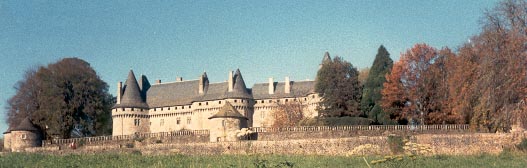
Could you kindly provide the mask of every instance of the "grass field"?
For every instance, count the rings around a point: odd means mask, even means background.
[[[139,153],[125,154],[110,154],[68,155],[48,155],[36,154],[10,153],[0,156],[0,167],[139,167],[143,168],[148,167],[365,167],[369,167],[362,157],[342,157],[320,156],[295,156],[273,155],[235,155],[201,156],[169,155],[148,156],[144,156]],[[445,156],[417,157],[413,159],[406,157],[398,161],[395,160],[373,165],[371,167],[468,167],[527,167],[527,154],[522,154],[504,153],[506,154],[494,155],[462,156]],[[383,157],[365,157],[369,161],[381,159]]]

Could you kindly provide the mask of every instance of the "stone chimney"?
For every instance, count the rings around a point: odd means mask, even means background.
[[[270,77],[269,80],[269,85],[268,90],[269,88],[269,94],[274,94],[274,82],[272,77]]]
[[[176,77],[176,82],[182,82],[183,80],[183,78],[181,77]]]
[[[199,94],[203,94],[204,92],[204,77],[205,76],[201,75],[199,80],[199,84],[198,88],[199,86],[198,90]]]
[[[116,97],[117,101],[116,104],[120,104],[122,95],[122,82],[118,82],[117,87],[117,99]]]
[[[229,71],[228,84],[228,92],[232,92],[233,90],[234,85],[233,76],[233,71]]]
[[[290,84],[290,80],[288,76],[286,76],[285,79],[285,91],[284,91],[286,94],[290,93],[291,89]]]
[[[161,80],[156,80],[156,84],[161,84]]]

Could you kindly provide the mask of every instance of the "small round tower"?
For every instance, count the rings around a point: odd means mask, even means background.
[[[7,130],[3,133],[4,141],[4,148],[3,146],[4,151],[11,151],[11,132],[12,128],[10,127],[9,126],[8,130]]]
[[[208,118],[214,126],[210,131],[210,142],[231,141],[237,141],[240,139],[236,136],[235,132],[243,128],[247,128],[247,122],[248,118],[239,113],[229,102],[226,102],[224,106],[214,115]]]
[[[31,122],[29,118],[25,118],[19,125],[11,130],[10,137],[10,142],[11,142],[10,146],[12,151],[15,152],[23,152],[26,148],[31,147],[37,147],[41,146],[42,140],[41,131]]]
[[[136,133],[142,133],[149,132],[149,120],[147,116],[148,112],[148,106],[145,101],[144,94],[143,90],[147,90],[144,87],[147,81],[141,77],[141,86],[144,88],[140,88],[138,83],[132,70],[130,70],[129,74],[124,86],[123,87],[121,82],[118,83],[117,94],[117,100],[116,104],[112,109],[112,116],[113,126],[112,135],[130,135]]]

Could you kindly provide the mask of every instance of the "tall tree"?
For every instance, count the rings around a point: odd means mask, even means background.
[[[323,117],[359,116],[360,114],[361,87],[358,78],[358,70],[350,63],[337,56],[332,60],[324,61],[317,74],[317,82],[315,88],[316,92],[321,96],[321,101],[318,107],[319,115]]]
[[[69,138],[74,129],[84,135],[99,135],[111,133],[111,113],[110,109],[113,103],[112,97],[108,92],[108,87],[106,83],[100,79],[96,73],[87,62],[77,58],[65,58],[54,64],[50,64],[46,67],[41,67],[36,71],[28,71],[24,79],[16,85],[17,94],[8,101],[8,122],[11,127],[26,117],[30,117],[31,121],[43,130],[48,139],[51,136],[58,136],[61,138]]]
[[[381,45],[376,56],[365,83],[364,84],[362,97],[361,104],[361,108],[363,115],[371,119],[376,123],[381,124],[386,124],[391,123],[388,116],[380,107],[380,101],[382,96],[381,91],[383,88],[383,84],[386,80],[385,76],[391,69],[393,65],[393,61],[390,57],[389,53],[383,45]]]
[[[497,131],[508,131],[513,123],[521,121],[517,119],[523,119],[524,123],[527,115],[525,110],[518,110],[523,100],[527,95],[527,49],[525,45],[527,42],[527,26],[526,22],[527,14],[527,2],[523,0],[506,0],[498,3],[496,7],[486,12],[485,16],[482,20],[483,26],[483,31],[461,47],[455,71],[455,77],[449,80],[452,99],[454,103],[451,108],[455,112],[463,114],[465,118],[475,129],[488,131],[492,132]]]
[[[401,58],[394,66],[391,74],[387,76],[387,81],[383,93],[383,108],[394,113],[401,113],[395,115],[400,122],[414,121],[424,124],[435,124],[445,122],[454,122],[448,118],[457,118],[453,114],[443,111],[443,107],[448,95],[443,94],[439,91],[446,91],[446,83],[447,73],[445,73],[445,61],[452,55],[448,47],[438,53],[436,49],[425,44],[416,44],[414,47],[401,54]]]

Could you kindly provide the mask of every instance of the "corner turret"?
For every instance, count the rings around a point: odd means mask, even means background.
[[[120,100],[117,101],[121,103],[115,105],[115,108],[123,107],[134,108],[148,108],[148,106],[145,102],[141,91],[138,83],[132,70],[129,71],[128,77],[122,89],[122,96]],[[141,82],[145,82],[142,76],[141,78]]]

